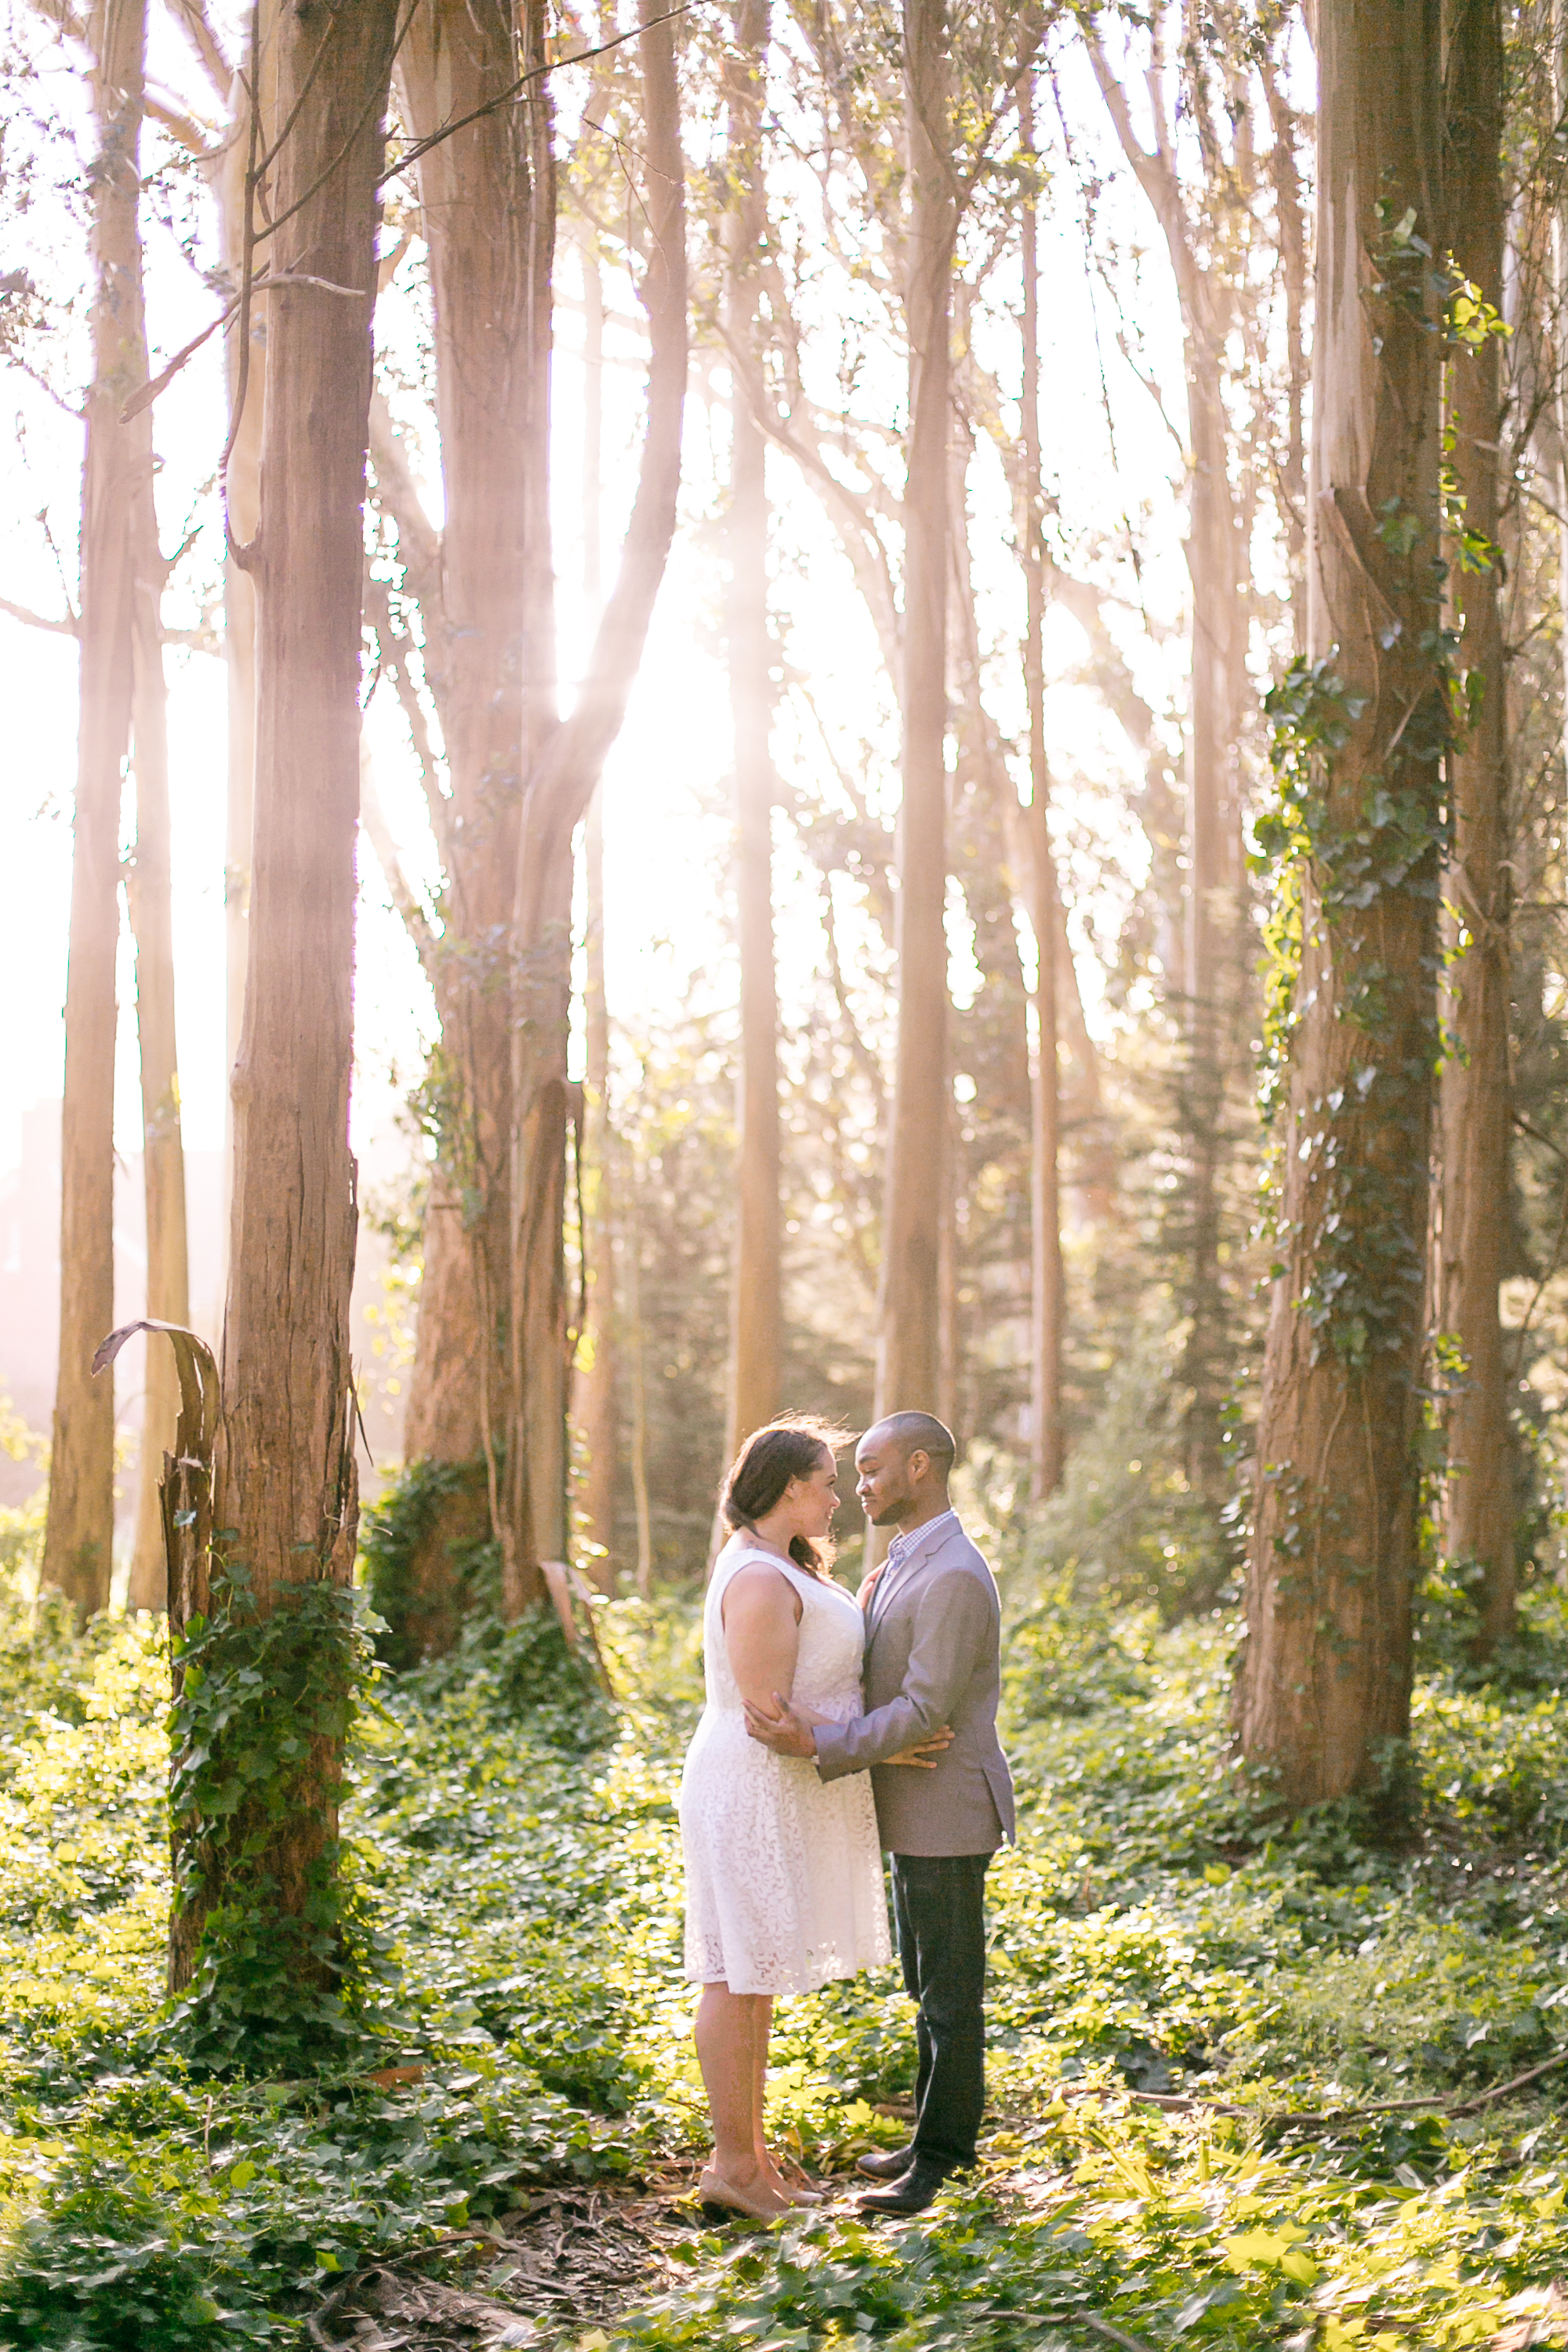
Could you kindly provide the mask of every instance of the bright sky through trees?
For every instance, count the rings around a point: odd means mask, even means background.
[[[1042,117],[1042,143],[1056,153],[1053,197],[1041,215],[1047,477],[1059,501],[1058,549],[1075,554],[1135,524],[1149,555],[1117,579],[1128,610],[1111,619],[1147,698],[1179,724],[1184,595],[1175,493],[1184,398],[1173,307],[1143,202],[1120,168],[1088,70],[1072,55],[1059,84],[1077,167],[1102,172],[1096,236],[1111,258],[1110,287],[1087,270],[1080,195],[1060,157],[1061,124]],[[710,522],[722,493],[729,382],[721,352],[697,343],[688,417],[681,525],[627,723],[605,772],[609,985],[612,1010],[633,1039],[651,1005],[733,1000],[721,873],[729,743]],[[0,1170],[16,1160],[23,1106],[58,1095],[76,709],[72,644],[0,614],[9,779],[0,807],[0,988],[28,1013],[11,1035],[0,1118]],[[773,742],[784,782],[832,802],[834,763],[866,781],[873,807],[890,808],[896,793],[894,712],[871,630],[813,494],[780,453],[770,453],[775,622],[790,681]],[[222,1136],[223,662],[212,653],[170,648],[176,932],[184,1113],[192,1149],[216,1149]],[[1119,728],[1072,676],[1084,653],[1080,631],[1058,610],[1047,624],[1048,724],[1084,993],[1095,1025],[1100,975],[1086,924],[1113,938],[1120,907],[1147,863],[1143,842],[1117,800],[1135,768]],[[0,509],[0,596],[56,616],[73,579],[79,431],[47,392],[13,370],[5,381],[10,457]],[[428,994],[374,860],[362,839],[355,1125],[361,1150],[384,1139],[430,1034]],[[195,628],[216,593],[222,530],[210,485],[219,449],[219,354],[216,338],[160,397],[154,415],[164,549],[195,532],[168,598],[171,626]],[[875,335],[875,301],[849,301],[826,241],[820,192],[803,165],[795,183],[774,176],[773,203],[813,263],[817,313],[804,320],[818,397],[832,399],[840,369],[854,370],[854,413],[884,427],[890,480],[902,413],[901,362]],[[199,275],[215,262],[212,207],[170,141],[149,124],[173,222],[147,237],[150,335],[154,369],[212,318],[214,299]],[[1005,732],[1022,734],[1021,596],[1000,463],[984,449],[972,478],[973,558],[994,711]],[[575,255],[563,252],[554,386],[555,530],[565,667],[584,644],[580,524],[581,312]],[[616,546],[641,398],[630,289],[607,278],[605,548]],[[431,880],[435,863],[390,688],[374,698],[368,731],[380,790],[411,874]],[[820,957],[819,894],[781,816],[777,824],[781,1004],[787,1035],[800,977]],[[82,278],[79,201],[41,184],[12,264],[47,258],[51,290]],[[1005,257],[991,274],[973,320],[977,356],[1012,400],[1018,384],[1016,264]],[[414,313],[395,289],[377,310],[377,335],[398,418],[416,429],[420,404]],[[55,38],[25,15],[11,28],[39,61],[38,96],[65,115],[79,111],[79,86]],[[195,99],[195,75],[169,22],[151,23],[151,79]],[[134,1029],[121,1022],[118,1098],[121,1149],[138,1149]],[[970,959],[961,915],[952,932],[954,996],[963,1002]],[[563,133],[570,137],[581,74],[559,77]],[[61,398],[83,351],[79,331],[61,344]],[[856,892],[838,884],[840,919],[853,927]],[[431,462],[421,485],[437,517],[440,488]],[[694,167],[701,163],[701,123],[687,124]],[[1163,418],[1118,340],[1158,390]]]

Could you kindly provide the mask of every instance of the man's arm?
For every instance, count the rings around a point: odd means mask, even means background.
[[[827,1781],[886,1761],[949,1724],[993,1637],[991,1607],[984,1586],[972,1574],[958,1570],[929,1580],[920,1593],[909,1663],[900,1694],[885,1706],[847,1724],[816,1726],[816,1751],[819,1776]]]

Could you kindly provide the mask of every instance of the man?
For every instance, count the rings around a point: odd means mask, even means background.
[[[911,2214],[930,2206],[946,2175],[973,2164],[984,2103],[984,1874],[993,1853],[1016,1833],[1012,1780],[994,1729],[999,1687],[999,1601],[991,1570],[963,1529],[947,1495],[955,1442],[942,1422],[923,1412],[895,1412],[868,1430],[857,1448],[858,1496],[872,1525],[897,1529],[886,1560],[861,1589],[868,1626],[863,1683],[868,1712],[846,1725],[810,1725],[775,1694],[776,1719],[747,1707],[750,1733],[778,1753],[813,1759],[825,1780],[870,1768],[882,1847],[889,1853],[898,1941],[906,1987],[918,2007],[917,2124],[911,2144],[894,2155],[862,2158],[859,2168],[885,2185],[860,2199],[862,2211]],[[885,1760],[951,1727],[951,1739],[926,1777],[893,1768]]]

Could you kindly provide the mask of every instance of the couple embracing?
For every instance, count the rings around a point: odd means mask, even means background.
[[[773,1997],[813,1990],[891,1957],[880,1850],[888,1851],[902,1977],[917,2009],[916,2124],[909,2147],[859,2162],[878,2186],[861,2198],[861,2210],[909,2215],[931,2204],[946,2175],[973,2164],[984,2102],[984,1874],[992,1855],[1015,1829],[1012,1780],[994,1730],[999,1681],[999,1605],[993,1576],[948,1501],[954,1439],[936,1418],[898,1412],[868,1429],[856,1451],[857,1496],[872,1525],[895,1530],[887,1557],[854,1596],[832,1579],[831,1520],[837,1507],[837,1430],[806,1416],[784,1418],[749,1437],[725,1480],[721,1509],[732,1534],[715,1564],[703,1620],[706,1706],[685,1761],[679,1803],[686,1868],[686,1973],[700,1985],[695,2039],[713,2121],[714,2154],[700,2182],[705,2201],[763,2219],[818,2198],[786,2180],[765,2147],[763,2100]]]

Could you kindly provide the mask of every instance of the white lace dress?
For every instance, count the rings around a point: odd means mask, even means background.
[[[685,1973],[698,1982],[724,1981],[732,1992],[795,1994],[889,1960],[890,1949],[879,1841],[869,1775],[861,1773],[823,1784],[812,1760],[777,1756],[750,1737],[728,1654],[721,1616],[724,1590],[743,1562],[759,1558],[786,1575],[803,1601],[792,1701],[836,1721],[850,1721],[862,1711],[863,1616],[854,1597],[736,1536],[715,1564],[704,1614],[705,1709],[685,1759],[679,1802],[686,1872]]]

